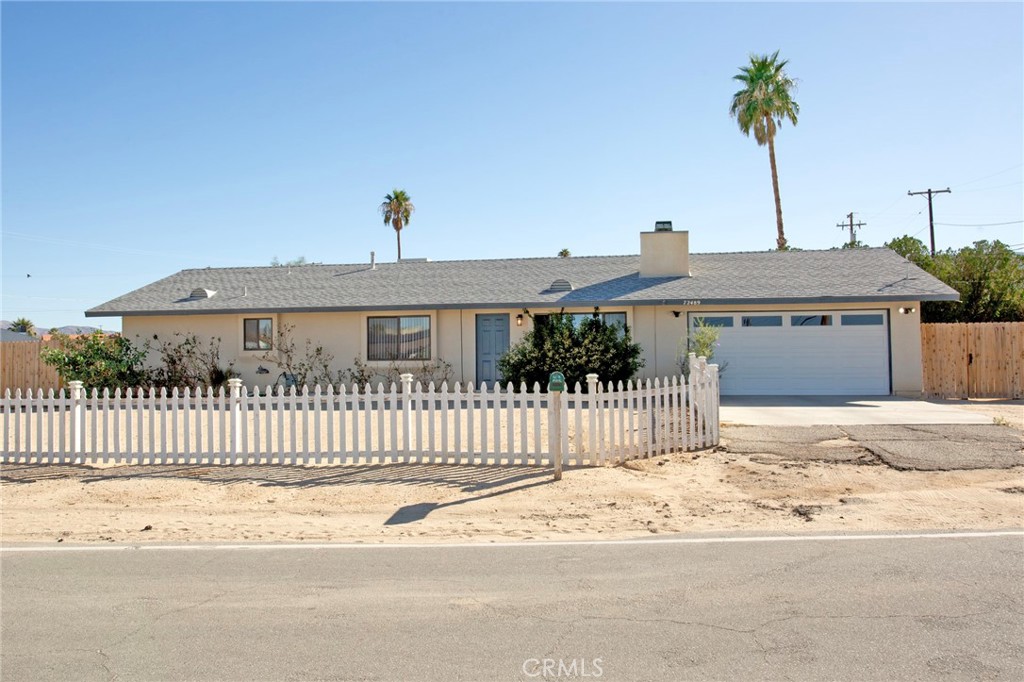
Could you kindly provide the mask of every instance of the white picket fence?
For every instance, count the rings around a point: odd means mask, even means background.
[[[555,400],[538,385],[478,387],[412,385],[412,375],[402,375],[402,385],[303,389],[286,391],[254,388],[251,392],[235,378],[226,389],[86,391],[73,381],[68,392],[6,393],[0,401],[0,426],[3,432],[2,463],[149,464],[326,464],[391,462],[553,465],[552,453],[561,452],[564,465],[606,465],[670,452],[705,448],[719,443],[719,389],[717,367],[692,357],[689,383],[677,377],[634,384],[600,384],[597,375],[588,375],[587,391],[578,384]]]

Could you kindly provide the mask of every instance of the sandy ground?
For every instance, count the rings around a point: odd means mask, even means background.
[[[269,466],[122,466],[103,469],[47,465],[5,465],[0,486],[0,540],[5,543],[22,542],[117,543],[218,541],[444,542],[531,539],[600,539],[641,537],[667,533],[737,530],[761,531],[859,531],[963,528],[986,529],[1024,527],[1024,469],[929,472],[892,470],[867,453],[833,456],[849,443],[822,441],[822,461],[790,459],[779,455],[733,454],[724,449],[666,456],[616,467],[567,469],[561,482],[552,482],[550,471],[540,468],[402,464],[329,467]]]
[[[958,400],[936,401],[983,414],[992,418],[994,422],[1010,426],[1019,429],[1024,429],[1024,400],[997,400],[973,399],[971,400]]]

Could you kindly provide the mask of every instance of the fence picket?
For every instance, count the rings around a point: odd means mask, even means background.
[[[449,402],[448,385],[446,381],[441,384],[440,420],[441,426],[441,442],[439,455],[431,460],[433,462],[447,462],[449,453],[449,430],[448,426],[449,410],[448,406]]]

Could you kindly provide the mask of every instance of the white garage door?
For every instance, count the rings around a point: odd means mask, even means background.
[[[690,314],[691,329],[701,320],[720,329],[719,347],[715,351],[714,362],[727,365],[721,377],[722,395],[886,395],[890,393],[888,313],[882,310],[858,310],[854,311],[794,311],[762,313],[703,312]]]

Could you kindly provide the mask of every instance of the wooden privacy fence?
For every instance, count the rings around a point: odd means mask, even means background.
[[[921,326],[923,378],[923,388],[926,396],[946,398],[1024,398],[1024,322],[1006,323],[977,323],[925,324]]]
[[[158,464],[326,464],[391,462],[550,465],[553,452],[562,452],[562,464],[603,465],[675,451],[701,449],[718,443],[719,389],[717,367],[696,360],[688,383],[677,377],[640,383],[601,384],[596,375],[589,375],[586,393],[579,384],[556,401],[536,383],[531,393],[523,386],[460,387],[412,385],[412,375],[402,375],[402,386],[320,388],[248,390],[238,379],[231,380],[229,389],[93,391],[89,394],[75,381],[67,392],[7,392],[0,402],[0,418],[4,435],[2,459],[5,463]]]
[[[0,392],[8,390],[58,390],[62,384],[54,368],[45,364],[39,356],[43,348],[56,347],[56,341],[10,341],[0,342]]]

